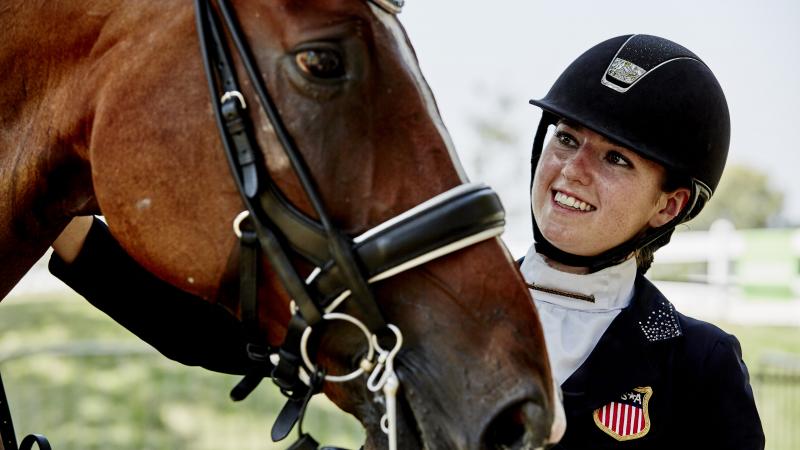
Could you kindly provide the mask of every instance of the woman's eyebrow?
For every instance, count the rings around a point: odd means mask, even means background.
[[[588,129],[586,127],[570,119],[560,119],[559,123],[571,128],[576,131],[581,132]],[[600,136],[606,144],[615,147],[630,151],[636,153],[625,145],[600,134]]]
[[[577,131],[582,131],[585,127],[578,123],[570,119],[560,119],[559,123],[567,126],[576,130]]]

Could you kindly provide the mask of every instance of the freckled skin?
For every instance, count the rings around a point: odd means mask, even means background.
[[[680,189],[674,192],[663,192],[661,188],[665,175],[664,168],[630,150],[615,144],[596,133],[578,125],[560,122],[553,136],[543,150],[536,169],[532,191],[532,208],[538,225],[545,238],[561,250],[578,255],[593,256],[623,243],[649,227],[657,227],[667,223],[678,213],[688,197],[688,190]],[[556,203],[553,196],[557,190],[595,207],[590,211],[581,211]]]

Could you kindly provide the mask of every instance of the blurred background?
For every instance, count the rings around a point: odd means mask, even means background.
[[[401,16],[467,173],[473,181],[484,181],[500,193],[508,213],[508,228],[504,238],[515,258],[523,255],[532,241],[528,194],[530,145],[540,112],[527,103],[530,98],[544,96],[560,72],[583,51],[606,38],[629,33],[655,34],[674,40],[698,54],[713,69],[727,95],[732,119],[732,137],[728,166],[716,195],[699,218],[680,228],[669,245],[658,252],[649,276],[682,312],[714,323],[740,338],[766,432],[768,450],[800,449],[800,286],[800,182],[795,120],[800,116],[800,3],[793,0],[632,2],[578,0],[567,2],[514,1],[472,2],[410,0]],[[287,447],[270,443],[267,431],[282,403],[268,381],[240,405],[228,401],[228,391],[239,379],[169,362],[89,306],[47,273],[40,263],[0,306],[0,367],[19,435],[35,432],[47,433],[56,449],[275,449]],[[305,427],[327,443],[356,449],[364,438],[357,424],[323,399],[316,401]]]

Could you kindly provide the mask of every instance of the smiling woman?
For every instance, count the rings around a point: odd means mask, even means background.
[[[533,145],[531,193],[534,242],[520,266],[541,316],[554,376],[563,389],[568,431],[555,449],[685,448],[755,450],[764,448],[764,435],[737,339],[714,326],[680,314],[644,276],[657,249],[668,242],[675,226],[693,218],[710,198],[719,181],[728,154],[729,118],[725,97],[711,70],[694,54],[678,44],[655,36],[635,35],[612,38],[586,51],[562,73],[545,98],[530,101],[544,110]],[[544,143],[549,127],[556,127],[551,139]]]
[[[658,228],[665,225],[678,215],[688,202],[690,191],[685,186],[669,192],[662,191],[666,179],[665,170],[661,165],[608,140],[598,133],[567,120],[561,120],[558,124],[554,137],[542,152],[535,174],[532,192],[534,215],[542,235],[557,248],[569,253],[593,256],[632,239],[649,228]]]

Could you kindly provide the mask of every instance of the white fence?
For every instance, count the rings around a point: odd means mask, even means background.
[[[704,273],[691,274],[685,282],[655,280],[654,282],[676,306],[681,312],[707,320],[734,323],[791,326],[800,326],[800,287],[798,269],[800,258],[800,230],[793,231],[785,247],[778,249],[772,257],[762,261],[750,261],[746,275],[733,270],[736,262],[746,258],[755,249],[747,247],[759,244],[747,240],[744,232],[737,231],[730,222],[719,220],[713,224],[709,231],[676,232],[671,243],[657,252],[654,268],[660,265],[702,263],[706,268]],[[779,301],[755,298],[743,294],[744,286],[755,283],[769,284],[786,287],[792,294],[792,298]]]
[[[779,302],[753,301],[742,294],[742,283],[748,281],[737,278],[731,269],[734,261],[741,257],[748,249],[748,243],[741,232],[735,230],[729,222],[721,220],[715,223],[709,231],[680,231],[675,234],[671,243],[657,252],[654,267],[665,264],[702,263],[708,268],[704,273],[694,274],[683,282],[655,280],[653,281],[682,312],[705,320],[735,323],[789,326],[800,326],[800,277],[797,272],[798,265],[776,269],[774,265],[764,264],[750,271],[750,277],[790,285],[795,299]],[[9,295],[36,294],[60,291],[68,288],[47,271],[48,252],[29,272]],[[782,256],[791,255],[800,261],[800,230],[795,230]]]

